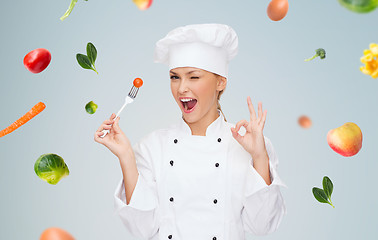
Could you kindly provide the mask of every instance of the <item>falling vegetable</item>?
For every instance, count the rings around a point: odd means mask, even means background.
[[[326,176],[325,176],[322,183],[323,185],[323,189],[322,189],[315,187],[312,190],[314,196],[318,201],[322,203],[326,203],[330,204],[333,208],[335,208],[331,201],[331,197],[333,190],[333,184],[331,180]]]
[[[326,53],[324,49],[322,48],[318,48],[320,49],[316,49],[316,54],[310,58],[303,60],[306,61],[310,61],[316,58],[316,57],[320,57],[320,59],[322,59],[326,58]]]
[[[51,54],[47,49],[41,48],[39,48],[32,51],[25,55],[23,62],[26,69],[33,73],[39,73],[46,69],[49,64],[51,60]]]
[[[72,11],[74,7],[78,1],[79,0],[71,0],[71,2],[69,6],[69,7],[65,13],[60,19],[62,21],[68,17]],[[89,0],[85,0],[83,1],[87,1]]]
[[[97,73],[98,75],[98,73],[95,67],[95,62],[97,55],[97,51],[95,47],[92,43],[89,42],[87,45],[86,52],[87,50],[87,55],[81,54],[80,53],[76,55],[77,60],[80,66],[85,69],[91,69]]]
[[[51,154],[44,154],[39,157],[35,163],[34,168],[35,172],[39,178],[40,178],[50,184],[56,185],[61,179],[69,175],[69,170],[67,166],[62,157],[61,157],[56,154],[55,154],[49,153]]]
[[[365,74],[369,75],[373,78],[377,78],[378,76],[378,44],[372,43],[369,45],[369,49],[365,49],[363,53],[365,55],[359,59],[366,66],[361,66],[360,69],[361,72]]]
[[[353,12],[358,13],[366,13],[370,12],[374,10],[378,7],[378,0],[338,0],[341,5],[347,9]]]
[[[0,137],[2,137],[14,131],[18,128],[23,125],[41,112],[46,108],[45,104],[41,102],[39,102],[28,112],[24,115],[9,126],[1,131],[0,132]]]
[[[87,113],[92,114],[94,114],[96,111],[98,107],[99,106],[92,101],[91,101],[87,103],[85,107]]]
[[[133,82],[133,84],[136,88],[140,88],[143,84],[143,80],[140,78],[135,78]]]

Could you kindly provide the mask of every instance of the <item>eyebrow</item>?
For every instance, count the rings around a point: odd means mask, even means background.
[[[187,75],[188,75],[194,72],[199,72],[200,74],[200,71],[198,70],[193,70],[187,73]]]
[[[198,70],[191,70],[193,71],[189,71],[189,72],[185,74],[188,75],[194,72],[199,72],[200,74],[200,71]],[[179,75],[171,70],[170,73],[172,74]]]

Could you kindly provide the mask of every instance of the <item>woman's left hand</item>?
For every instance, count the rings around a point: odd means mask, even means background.
[[[267,109],[262,113],[262,104],[260,101],[258,104],[258,117],[257,117],[253,106],[250,97],[248,97],[247,101],[250,114],[250,121],[244,120],[239,121],[236,125],[235,128],[231,128],[232,134],[235,139],[239,142],[247,152],[251,155],[254,160],[262,159],[267,157],[267,152],[265,147],[265,143],[263,134],[263,130],[267,113]],[[246,133],[242,137],[238,132],[242,126],[246,129]]]

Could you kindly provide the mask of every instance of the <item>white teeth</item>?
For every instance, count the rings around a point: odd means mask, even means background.
[[[192,99],[189,98],[185,99],[181,99],[182,102],[188,102],[194,100]]]

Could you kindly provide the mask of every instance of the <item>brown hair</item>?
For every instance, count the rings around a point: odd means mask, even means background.
[[[218,95],[217,100],[217,109],[221,111],[219,112],[221,112],[223,116],[225,121],[227,122],[226,118],[221,108],[221,106],[219,102],[221,94],[222,95],[224,91],[225,90],[221,90]]]
[[[219,92],[217,98],[217,108],[221,113],[223,116],[225,121],[227,122],[226,118],[221,108],[221,106],[219,102],[220,100],[221,95],[222,95],[225,89],[225,88]],[[214,74],[218,77],[224,77],[217,74],[213,73]]]

